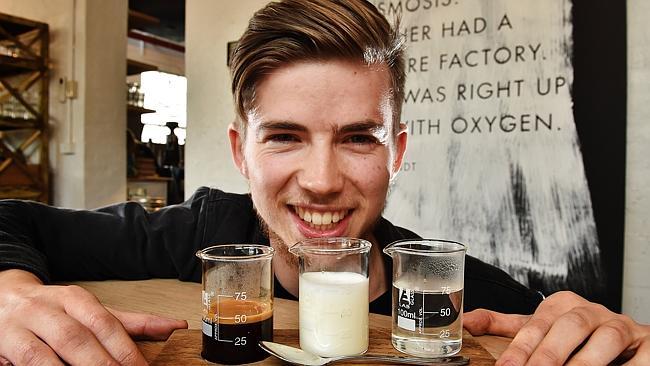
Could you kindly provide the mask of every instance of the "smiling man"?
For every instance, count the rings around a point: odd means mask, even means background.
[[[203,187],[184,203],[148,215],[137,203],[126,203],[89,211],[68,210],[17,200],[0,202],[0,336],[0,358],[15,364],[109,364],[145,364],[130,336],[165,338],[176,328],[187,327],[186,322],[105,309],[91,294],[75,286],[49,286],[52,280],[131,279],[166,277],[200,281],[201,266],[194,256],[195,251],[218,243],[257,243],[275,246],[276,296],[298,297],[298,270],[295,258],[287,252],[287,247],[304,238],[338,236],[362,237],[371,241],[370,278],[370,310],[390,315],[391,262],[380,250],[394,240],[418,237],[414,233],[394,225],[381,217],[389,185],[399,170],[406,147],[407,134],[399,119],[403,99],[404,73],[403,49],[398,35],[372,5],[363,0],[286,0],[269,4],[253,16],[232,58],[232,88],[238,120],[228,129],[233,160],[249,184],[251,194],[239,195]],[[634,357],[630,364],[650,364],[649,328],[570,293],[558,293],[543,301],[541,295],[515,282],[506,273],[468,256],[466,261],[465,310],[484,308],[466,314],[465,327],[475,334],[490,333],[515,337],[499,362],[504,365],[563,364],[582,343],[582,347],[571,360],[583,364],[606,364],[623,352]]]
[[[405,148],[406,134],[399,124],[393,124],[394,117],[389,70],[382,64],[370,66],[364,60],[333,59],[318,61],[297,61],[282,67],[257,82],[255,108],[246,112],[246,123],[231,127],[229,131],[234,161],[249,182],[254,206],[265,224],[271,240],[281,259],[275,262],[278,277],[288,291],[297,297],[297,268],[291,254],[287,253],[287,246],[305,238],[342,236],[372,238],[372,231],[381,215],[390,179],[398,171]],[[370,280],[371,301],[386,291],[386,276],[379,248],[372,249],[372,260]]]

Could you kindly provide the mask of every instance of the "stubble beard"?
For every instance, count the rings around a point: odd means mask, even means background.
[[[289,252],[289,246],[272,230],[261,215],[257,209],[255,209],[256,214],[259,222],[261,231],[269,240],[270,244],[275,250],[276,256],[285,262],[292,266],[298,266],[299,262],[298,257],[293,254]]]

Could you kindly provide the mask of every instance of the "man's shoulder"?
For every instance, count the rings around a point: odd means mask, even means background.
[[[378,222],[373,232],[377,240],[382,248],[386,247],[390,243],[401,240],[414,239],[420,239],[421,237],[415,233],[409,230],[393,224],[385,218],[381,217]]]
[[[200,187],[188,201],[191,206],[200,206],[200,213],[199,222],[203,232],[203,245],[222,243],[259,242],[263,245],[266,241],[260,230],[259,224],[250,195],[226,192],[217,188]]]
[[[197,189],[187,201],[190,203],[194,203],[202,201],[229,205],[237,205],[243,208],[252,209],[252,202],[250,194],[241,194],[228,192],[215,188],[203,186]]]
[[[228,227],[248,230],[248,225],[253,225],[257,220],[250,194],[242,194],[226,192],[217,188],[205,187],[199,187],[191,197],[187,199],[184,205],[190,207],[194,210],[198,210],[200,219],[205,220],[205,224],[209,227],[214,228],[215,226],[227,228]]]

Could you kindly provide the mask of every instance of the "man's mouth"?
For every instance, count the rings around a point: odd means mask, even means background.
[[[349,211],[348,210],[326,211],[316,211],[297,206],[293,206],[295,213],[312,228],[319,230],[328,230],[334,228],[336,224],[345,218]]]

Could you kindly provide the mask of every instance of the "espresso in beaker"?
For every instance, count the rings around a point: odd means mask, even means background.
[[[209,313],[203,317],[203,338],[201,356],[209,361],[225,364],[239,364],[255,362],[264,359],[270,355],[260,348],[258,344],[259,341],[273,341],[273,314],[271,305],[254,301],[229,299],[215,301],[211,304]]]

